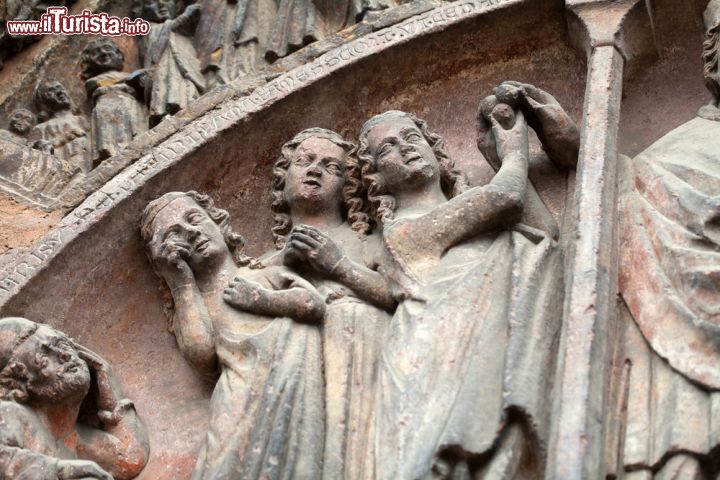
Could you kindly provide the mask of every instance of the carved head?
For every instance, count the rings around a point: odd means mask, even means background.
[[[167,20],[175,18],[178,14],[179,10],[178,2],[174,0],[135,0],[133,7],[133,14],[135,18],[142,18],[150,22],[158,23],[162,23]]]
[[[124,63],[124,54],[120,49],[112,40],[105,38],[101,38],[92,41],[84,48],[81,54],[81,65],[82,73],[84,78],[89,78],[108,71],[122,71]]]
[[[35,125],[36,121],[35,115],[30,111],[20,107],[12,112],[9,118],[9,127],[11,131],[21,136],[27,136],[34,125]]]
[[[452,197],[464,191],[468,185],[467,179],[464,174],[456,169],[454,163],[443,149],[444,141],[439,135],[429,130],[426,123],[413,115],[398,111],[389,111],[373,117],[364,124],[360,134],[358,156],[362,170],[362,179],[368,191],[368,197],[378,220],[382,223],[392,219],[396,205],[394,194],[407,189],[419,189],[433,182],[439,182],[446,196]]]
[[[71,99],[65,87],[59,82],[55,80],[47,80],[39,83],[36,87],[34,93],[34,100],[38,108],[46,110],[50,112],[57,112],[70,109],[72,105]]]
[[[232,231],[228,211],[215,207],[210,196],[193,191],[186,192],[170,192],[149,203],[143,213],[141,221],[141,234],[149,258],[158,276],[162,278],[158,271],[156,263],[161,255],[180,255],[195,273],[207,267],[208,262],[217,261],[221,255],[231,254],[237,265],[259,266],[256,260],[242,254],[244,238]],[[172,331],[172,317],[174,306],[169,290],[163,279],[164,310],[171,322],[170,328]]]
[[[83,399],[89,390],[91,378],[88,366],[80,357],[74,343],[64,334],[46,325],[39,324],[23,318],[8,317],[0,320],[0,399],[25,403],[30,401],[43,402],[58,402],[71,398]]]
[[[290,141],[283,145],[280,156],[273,168],[272,203],[271,208],[275,214],[273,232],[276,248],[283,248],[285,235],[292,229],[291,212],[295,209],[321,214],[325,211],[336,211],[340,209],[354,230],[363,233],[368,233],[370,229],[360,178],[359,166],[354,156],[355,145],[346,141],[337,133],[321,128],[310,128],[299,133]]]
[[[704,76],[706,85],[713,95],[715,105],[720,101],[720,0],[712,0],[705,11],[704,16],[704,20],[706,31],[706,39],[703,46]]]

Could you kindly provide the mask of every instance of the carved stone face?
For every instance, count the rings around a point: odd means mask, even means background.
[[[59,82],[53,81],[43,86],[44,90],[43,101],[45,107],[52,111],[58,111],[70,109],[71,105],[71,99],[65,87]]]
[[[13,111],[9,119],[9,124],[10,130],[22,136],[28,135],[34,124],[35,119],[33,114],[29,111],[24,109],[20,109]]]
[[[386,120],[374,126],[369,132],[367,136],[369,150],[374,158],[377,171],[382,176],[386,187],[390,193],[395,193],[404,189],[414,189],[439,180],[439,166],[436,156],[420,130],[410,118],[400,117],[391,117]]]
[[[117,46],[109,42],[104,42],[94,46],[94,48],[88,48],[85,52],[88,58],[91,69],[98,72],[104,72],[114,70],[122,70],[124,61],[122,55]]]
[[[319,212],[331,208],[339,208],[342,203],[342,192],[345,182],[344,178],[345,168],[345,150],[326,138],[312,137],[303,141],[296,149],[287,172],[285,181],[284,196],[291,210],[300,207],[308,211],[315,211]]]
[[[44,401],[59,401],[77,396],[84,397],[88,392],[91,378],[88,366],[79,356],[77,351],[67,336],[49,327],[41,325],[36,332],[21,344],[14,352],[15,357],[27,367],[29,378],[27,388],[32,398]]]
[[[216,222],[210,218],[205,210],[190,197],[181,197],[172,201],[159,211],[152,223],[154,238],[158,241],[162,242],[170,249],[179,249],[184,253],[180,256],[186,260],[191,269],[196,272],[206,266],[208,261],[213,261],[228,253],[228,249],[222,231]]]
[[[173,18],[177,17],[177,6],[174,0],[145,0],[143,4],[142,17],[146,20],[153,22],[160,23]]]

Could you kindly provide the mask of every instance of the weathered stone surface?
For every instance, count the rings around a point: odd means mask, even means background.
[[[49,326],[18,318],[11,317],[0,319],[0,471],[4,478],[51,478],[64,479],[83,478],[128,480],[137,477],[146,464],[150,451],[143,425],[137,417],[132,401],[124,397],[110,366],[102,357]]]

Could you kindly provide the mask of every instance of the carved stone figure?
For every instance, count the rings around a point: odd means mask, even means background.
[[[262,53],[266,47],[275,16],[276,7],[275,0],[242,0],[238,1],[226,0],[201,0],[202,14],[195,35],[195,44],[200,56],[201,68],[208,78],[208,88],[218,84],[224,84],[243,76],[256,73],[257,68],[264,59]]]
[[[137,135],[147,130],[148,121],[144,106],[139,99],[144,97],[144,91],[138,91],[138,76],[131,76],[123,72],[124,54],[111,39],[98,39],[89,43],[81,53],[82,77],[86,79],[85,87],[93,106],[91,118],[92,159],[95,161],[102,160],[114,155],[131,141]]]
[[[313,286],[282,266],[265,266],[241,254],[243,239],[231,231],[228,213],[215,207],[209,197],[193,192],[171,192],[150,203],[143,214],[141,230],[152,264],[171,294],[172,329],[184,358],[201,372],[211,376],[221,371],[211,399],[209,430],[198,459],[192,479],[249,478],[320,478],[322,463],[324,423],[321,338],[316,323],[323,319],[325,303]],[[246,267],[239,270],[236,262]]]
[[[369,11],[377,11],[391,7],[404,2],[395,0],[280,0],[276,18],[265,57],[272,62],[308,44],[322,39],[356,23]]]
[[[73,114],[71,99],[66,89],[60,82],[53,80],[47,80],[38,84],[34,93],[34,100],[39,110],[47,112],[51,118],[37,125],[33,128],[29,136],[29,142],[34,143],[39,140],[44,140],[52,144],[56,155],[74,165],[79,167],[84,172],[90,171],[92,166],[89,160],[86,122],[84,118]]]
[[[627,164],[622,189],[623,238],[621,248],[621,291],[628,308],[625,353],[630,364],[628,399],[621,468],[634,471],[638,478],[716,478],[720,471],[716,456],[720,443],[720,431],[715,427],[720,421],[720,336],[720,186],[720,74],[717,66],[720,56],[720,1],[712,0],[705,13],[707,37],[704,47],[705,80],[712,94],[712,101],[700,110],[698,117],[673,130]]]
[[[369,235],[370,227],[358,163],[354,156],[355,147],[334,132],[319,128],[311,128],[300,133],[282,147],[282,153],[274,168],[272,209],[275,213],[274,232],[277,248],[284,247],[283,260],[299,272],[316,287],[325,300],[326,311],[322,326],[324,357],[326,425],[323,479],[355,479],[372,477],[372,471],[365,471],[368,455],[373,455],[372,416],[374,407],[377,365],[381,347],[390,316],[385,310],[393,311],[395,304],[378,270],[381,241],[377,235]]]
[[[36,118],[34,114],[28,110],[23,108],[20,108],[13,111],[10,116],[8,122],[9,130],[0,130],[0,138],[22,145],[27,145],[27,138],[31,130],[36,122]]]
[[[558,226],[536,221],[553,217],[526,211],[544,207],[528,182],[528,134],[526,116],[536,119],[552,97],[531,86],[504,84],[481,105],[479,146],[491,145],[498,172],[489,184],[472,188],[443,149],[443,140],[415,116],[393,110],[374,117],[363,125],[358,156],[375,216],[383,226],[384,259],[381,268],[399,305],[392,319],[380,366],[377,411],[377,478],[541,478],[543,470],[542,452],[548,435],[551,381],[562,312],[562,259],[556,240]],[[561,123],[570,121],[564,112],[542,119]],[[572,138],[569,143],[577,148],[577,128],[567,128],[564,133]],[[513,99],[503,92],[513,89]],[[498,99],[516,104],[511,107]]]
[[[0,323],[0,477],[10,479],[40,479],[44,480],[87,479],[118,480],[135,478],[141,471],[148,460],[149,446],[142,424],[136,415],[132,402],[124,398],[108,364],[99,356],[51,327],[21,318],[3,318]]]
[[[138,44],[142,63],[152,79],[152,88],[150,96],[150,127],[155,126],[164,116],[174,114],[187,107],[189,103],[205,91],[205,81],[201,73],[196,51],[191,40],[201,13],[201,7],[197,4],[189,5],[182,14],[178,15],[178,3],[174,0],[135,0],[133,10],[136,17],[143,18],[151,23],[150,33],[146,36],[140,37]]]

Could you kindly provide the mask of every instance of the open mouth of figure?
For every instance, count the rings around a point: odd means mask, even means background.
[[[318,188],[321,187],[321,183],[317,180],[313,179],[308,179],[303,181],[303,184],[306,185]]]
[[[410,155],[405,158],[405,164],[411,164],[419,161],[423,159],[422,158],[420,155],[414,154],[412,155]]]
[[[202,252],[206,250],[209,244],[209,240],[205,239],[201,241],[195,246],[195,250],[199,252]]]

